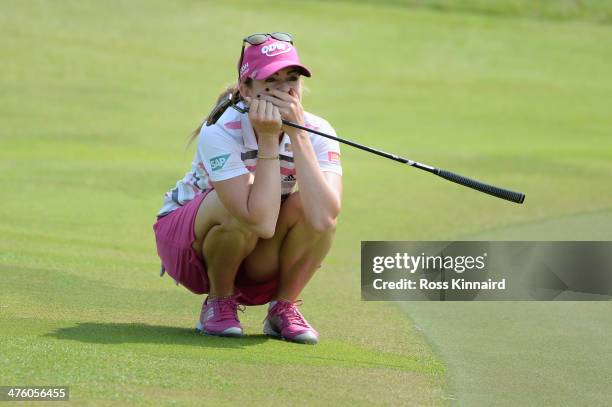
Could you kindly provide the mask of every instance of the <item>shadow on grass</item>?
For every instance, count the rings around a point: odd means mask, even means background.
[[[46,334],[43,336],[66,340],[70,340],[88,343],[109,344],[135,343],[152,344],[185,345],[204,347],[229,348],[240,348],[260,344],[270,340],[267,336],[262,334],[256,335],[250,335],[238,338],[208,336],[200,334],[193,329],[165,326],[151,325],[140,323],[110,323],[84,322],[72,327],[60,328]]]

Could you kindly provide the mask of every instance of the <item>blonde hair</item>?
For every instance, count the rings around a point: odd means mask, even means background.
[[[221,102],[226,100],[231,94],[233,100],[239,97],[238,84],[233,84],[226,87],[226,89],[220,93],[217,99],[213,108],[201,122],[199,126],[193,131],[187,143],[186,148],[188,148],[191,144],[199,135],[203,126],[209,121],[211,114],[215,111],[217,107]]]

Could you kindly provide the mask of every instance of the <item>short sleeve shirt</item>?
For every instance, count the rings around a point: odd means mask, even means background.
[[[214,126],[202,126],[198,139],[197,148],[191,168],[164,197],[163,205],[157,215],[164,215],[184,205],[201,193],[213,188],[212,183],[230,179],[256,170],[258,146],[254,131],[247,115],[230,108],[221,117]],[[321,171],[328,171],[343,175],[340,160],[340,148],[338,142],[309,132],[310,139]],[[287,134],[283,134],[279,147],[280,168],[279,179],[282,195],[286,195],[294,191],[297,179],[290,139]],[[304,117],[306,127],[335,136],[335,131],[327,121],[306,111]]]

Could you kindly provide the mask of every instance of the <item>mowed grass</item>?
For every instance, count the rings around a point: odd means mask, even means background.
[[[92,2],[5,2],[0,18],[2,66],[0,108],[2,118],[1,139],[0,273],[3,279],[0,291],[0,383],[10,385],[70,385],[72,400],[87,404],[135,403],[140,404],[277,403],[363,405],[375,403],[394,404],[409,394],[408,404],[441,404],[445,367],[397,310],[389,306],[359,303],[357,251],[345,248],[343,257],[334,252],[325,268],[304,294],[304,313],[322,334],[322,343],[314,348],[268,339],[261,334],[264,307],[251,308],[241,317],[248,337],[236,340],[205,337],[192,332],[202,299],[158,276],[159,266],[151,227],[163,193],[188,169],[193,151],[184,152],[185,138],[207,110],[221,87],[235,77],[235,65],[241,37],[247,32],[265,30],[284,19],[285,11],[277,7],[265,16],[259,4],[244,8],[238,4],[149,2],[100,4]],[[316,29],[317,8],[304,9],[309,21],[296,13],[284,28],[300,37]],[[310,44],[324,43],[322,32]],[[390,324],[381,332],[378,323]]]
[[[460,393],[462,349],[446,346],[455,338],[438,329],[444,321],[432,315],[428,339],[392,305],[359,301],[359,241],[450,239],[560,217],[609,211],[612,205],[612,149],[609,101],[612,95],[610,27],[578,21],[564,23],[369,5],[279,2],[108,2],[10,2],[5,2],[0,13],[2,69],[0,77],[0,195],[0,298],[1,384],[69,384],[73,400],[105,405],[113,402],[202,404],[203,400],[222,403],[377,404],[438,405]],[[345,197],[336,243],[322,270],[305,290],[303,312],[323,336],[320,346],[308,347],[268,340],[261,336],[262,307],[249,308],[242,318],[248,337],[236,341],[198,336],[191,332],[202,299],[160,277],[151,227],[163,193],[189,168],[193,150],[184,150],[186,137],[206,112],[223,86],[234,81],[241,37],[249,32],[292,31],[303,60],[315,74],[307,80],[306,109],[326,117],[341,136],[528,194],[523,207],[497,200],[347,147],[343,149]],[[475,371],[488,376],[495,365],[486,357]],[[563,380],[579,380],[558,364],[551,367]],[[592,222],[593,234],[605,235],[606,223]],[[455,324],[459,336],[471,329],[468,321]],[[500,382],[496,394],[519,391]],[[571,341],[558,350],[569,351],[582,345]],[[610,307],[588,309],[602,316]],[[486,314],[488,304],[473,304]],[[531,237],[523,229],[518,238]],[[595,340],[595,329],[585,338]]]

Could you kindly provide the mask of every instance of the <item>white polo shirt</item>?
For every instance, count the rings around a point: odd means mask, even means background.
[[[157,215],[164,215],[184,205],[198,195],[213,187],[211,183],[233,178],[256,170],[258,146],[255,135],[247,114],[243,114],[229,107],[214,126],[202,126],[198,139],[198,143],[191,169],[173,188],[164,195],[163,205]],[[339,142],[309,132],[310,137],[321,171],[329,171],[342,175]],[[295,186],[297,179],[290,139],[285,132],[279,145],[281,194],[285,195],[291,193]],[[335,131],[327,121],[308,112],[304,112],[305,126],[335,136]]]

